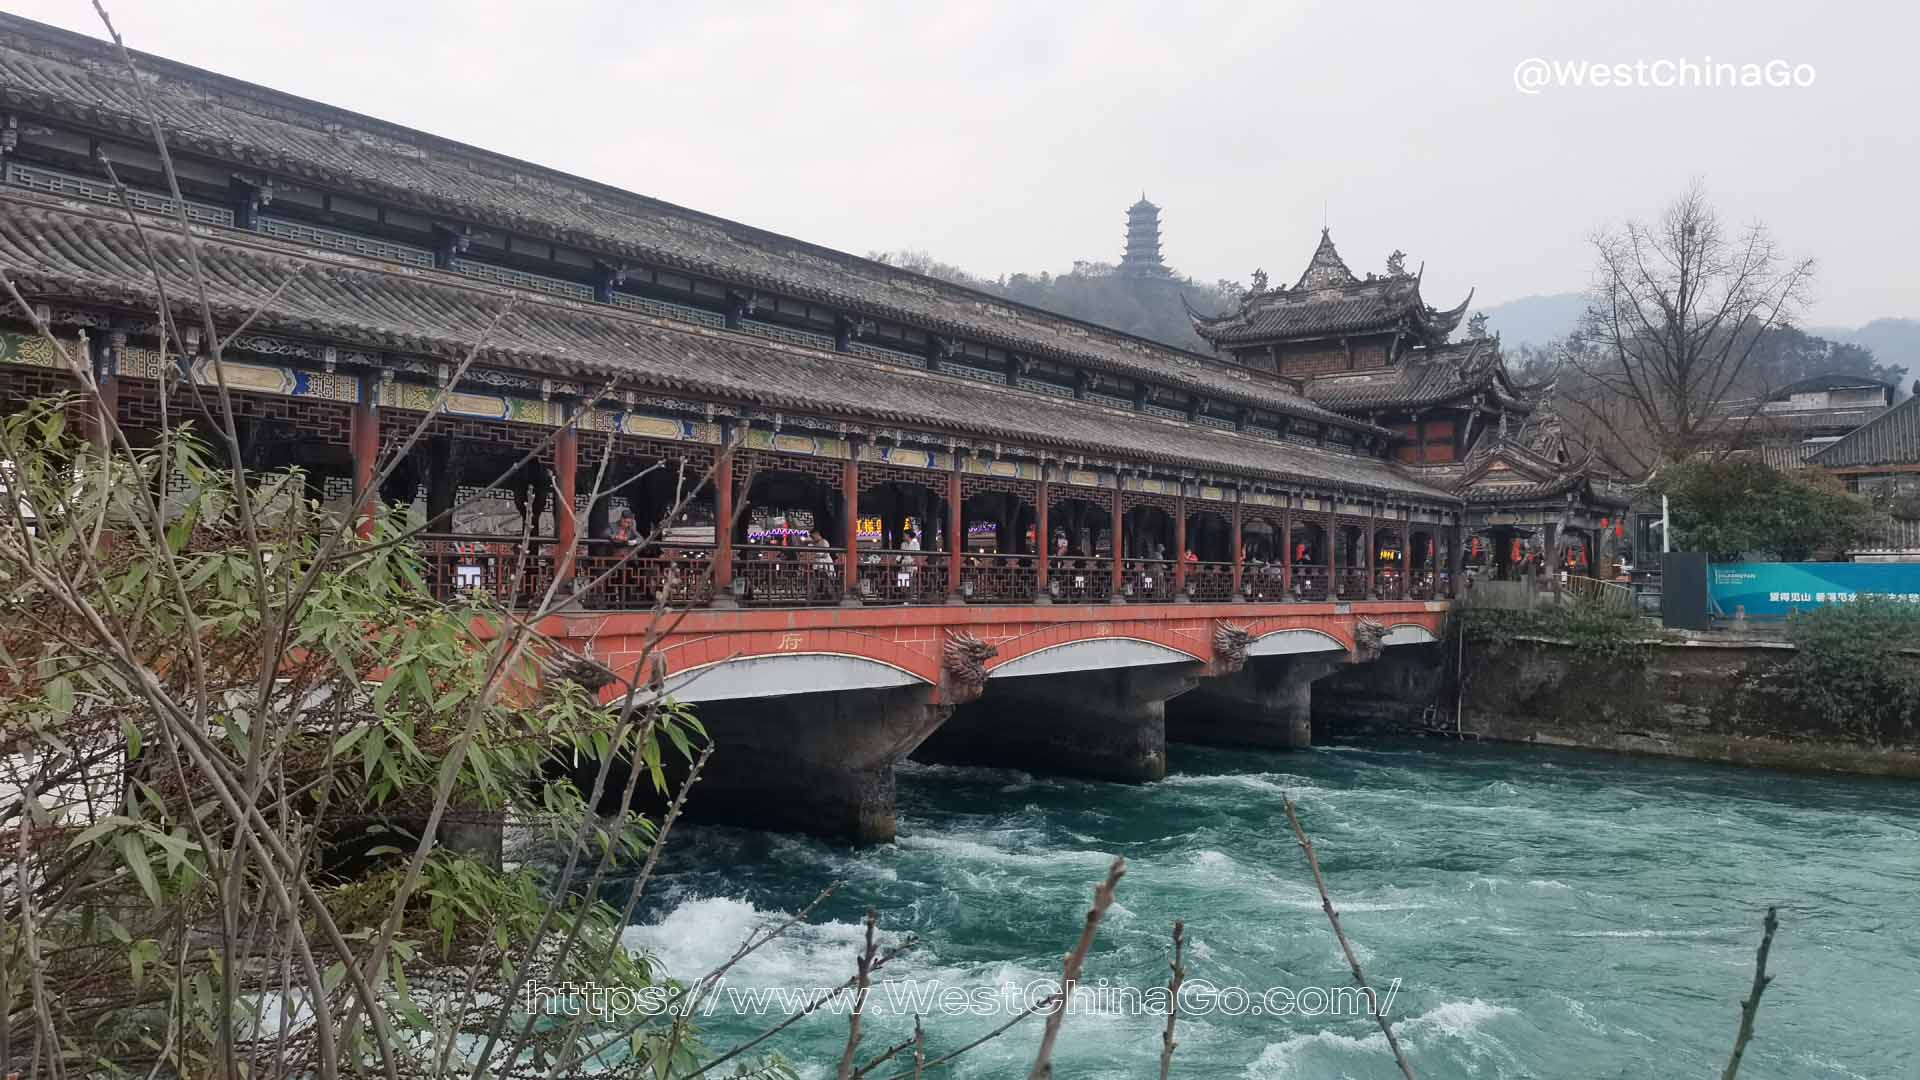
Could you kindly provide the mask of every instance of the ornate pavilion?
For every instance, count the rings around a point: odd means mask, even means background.
[[[1604,565],[1610,542],[1623,533],[1628,500],[1611,489],[1589,460],[1574,460],[1553,409],[1550,387],[1517,386],[1505,366],[1498,338],[1487,335],[1477,316],[1464,339],[1452,340],[1473,297],[1445,310],[1429,306],[1421,296],[1422,270],[1407,272],[1401,252],[1389,256],[1384,273],[1354,274],[1325,231],[1295,285],[1270,287],[1261,271],[1236,310],[1213,317],[1190,312],[1195,329],[1232,366],[1278,375],[1319,406],[1391,432],[1389,455],[1414,475],[1463,499],[1469,533],[1468,559],[1506,577],[1518,566],[1557,567],[1584,574]],[[1383,549],[1376,556],[1387,561],[1418,556]]]
[[[106,43],[0,14],[0,266],[59,340],[79,343],[117,423],[136,444],[160,425],[163,387],[173,416],[207,406],[204,389],[223,377],[235,401],[247,469],[302,468],[312,498],[356,515],[380,499],[416,529],[438,588],[504,590],[524,532],[532,535],[534,581],[620,562],[589,602],[607,606],[646,604],[662,588],[684,603],[748,604],[1349,599],[1440,595],[1464,554],[1459,484],[1396,451],[1393,413],[1327,407],[1287,372],[1219,362],[903,270],[140,53],[138,85]],[[0,321],[0,402],[8,406],[73,388],[75,376],[17,309]],[[161,347],[155,278],[184,315],[197,288],[188,255],[199,259],[224,345],[219,365],[188,317],[177,350]],[[626,512],[663,539],[616,561]],[[166,176],[149,133],[147,110],[157,113],[176,173]],[[424,422],[424,435],[373,488],[409,434]],[[662,520],[685,491],[696,495],[675,520]],[[191,221],[194,254],[174,222]]]

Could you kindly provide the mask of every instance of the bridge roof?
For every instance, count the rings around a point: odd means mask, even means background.
[[[1020,443],[1061,453],[1136,460],[1287,484],[1304,482],[1451,503],[1459,500],[1442,487],[1412,477],[1388,462],[942,375],[596,305],[515,292],[455,273],[399,268],[378,261],[320,252],[249,233],[219,231],[205,237],[200,250],[218,317],[236,322],[257,310],[255,328],[455,359],[464,356],[495,316],[511,302],[480,356],[486,362],[569,377],[596,379],[771,409],[799,410]],[[152,311],[154,275],[133,227],[111,209],[56,204],[41,196],[4,194],[0,196],[0,263],[29,298],[65,298]],[[178,303],[194,294],[181,237],[148,229],[169,293]]]
[[[1364,423],[1320,409],[1283,382],[1223,368],[1212,358],[1013,302],[1003,297],[743,224],[405,127],[136,51],[143,77],[145,103],[108,43],[0,12],[0,106],[71,120],[148,143],[145,102],[151,102],[172,146],[250,172],[287,178],[580,247],[607,257],[631,259],[821,303],[1023,353],[1133,377],[1151,377],[1175,387],[1299,417],[1366,430]]]

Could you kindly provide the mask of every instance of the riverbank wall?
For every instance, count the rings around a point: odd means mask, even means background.
[[[1429,647],[1421,668],[1366,677],[1358,670],[1314,687],[1315,742],[1345,736],[1375,734],[1453,735],[1468,739],[1582,748],[1795,770],[1920,778],[1920,734],[1910,731],[1902,743],[1878,746],[1839,721],[1806,708],[1791,696],[1793,645],[1763,633],[1664,634],[1626,650],[1598,651],[1554,638],[1517,636],[1498,641],[1469,640],[1461,652],[1457,640]],[[1452,678],[1456,658],[1465,678]]]

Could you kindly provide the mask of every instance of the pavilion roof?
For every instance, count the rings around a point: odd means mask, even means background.
[[[200,249],[217,317],[231,325],[256,312],[254,329],[458,360],[498,316],[480,357],[482,363],[731,403],[1019,443],[1061,454],[1130,459],[1281,484],[1306,483],[1454,502],[1452,494],[1385,461],[1025,391],[601,306],[516,292],[468,277],[305,248],[249,233],[216,232],[203,236]],[[0,265],[31,300],[69,300],[153,312],[155,272],[132,225],[109,208],[51,204],[40,196],[0,196]],[[178,234],[149,229],[163,280],[176,303],[195,294]]]
[[[1323,230],[1320,242],[1294,286],[1250,291],[1235,311],[1217,317],[1188,312],[1197,334],[1214,345],[1245,345],[1399,330],[1426,344],[1442,344],[1460,323],[1471,301],[1471,294],[1457,307],[1440,311],[1426,304],[1420,294],[1421,275],[1393,272],[1383,276],[1356,277],[1341,258],[1327,230]]]
[[[1305,384],[1305,395],[1316,403],[1338,411],[1361,412],[1419,408],[1462,400],[1491,390],[1509,411],[1525,414],[1530,408],[1524,392],[1514,386],[1506,370],[1497,339],[1485,338],[1409,350],[1396,366],[1368,371],[1317,376]]]
[[[779,293],[1021,353],[1134,377],[1148,377],[1176,387],[1300,416],[1318,413],[1280,381],[1222,369],[1215,359],[1010,301],[1002,297],[684,207],[145,53],[135,52],[145,91],[137,93],[110,44],[0,12],[0,107],[60,117],[149,145],[148,102],[175,149],[230,165],[241,175],[272,175],[585,249],[610,259],[628,259],[706,276],[742,289]],[[1356,423],[1320,414],[1321,423]]]

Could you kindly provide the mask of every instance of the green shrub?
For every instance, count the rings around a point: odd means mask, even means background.
[[[1788,631],[1798,651],[1792,665],[1791,697],[1846,732],[1878,746],[1911,738],[1920,708],[1920,607],[1888,600],[1863,599],[1853,603],[1821,606],[1791,616]]]
[[[1586,602],[1524,611],[1469,607],[1458,612],[1459,624],[1468,640],[1501,647],[1519,638],[1548,638],[1567,641],[1590,655],[1606,658],[1623,658],[1639,654],[1652,636],[1637,614]]]

